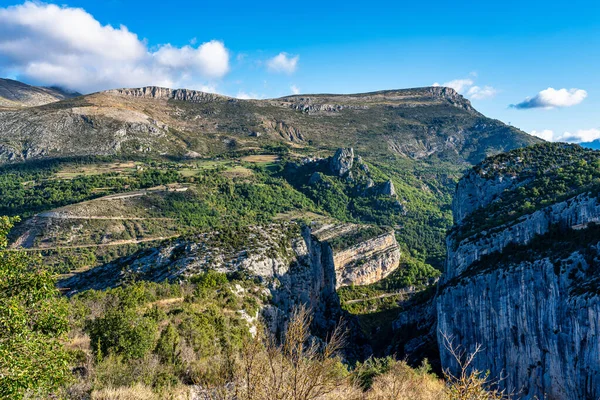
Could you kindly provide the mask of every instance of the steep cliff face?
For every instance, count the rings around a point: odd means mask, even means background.
[[[566,259],[564,264],[578,267],[562,268],[558,274],[554,262],[547,258],[534,261],[512,264],[510,270],[496,270],[463,279],[455,285],[445,287],[437,299],[438,328],[442,367],[456,370],[457,364],[444,346],[445,340],[441,335],[446,334],[468,351],[473,352],[477,343],[483,345],[482,352],[476,356],[473,367],[481,371],[490,371],[492,376],[506,378],[499,383],[511,392],[518,393],[524,398],[573,399],[596,399],[600,397],[600,300],[598,296],[574,295],[573,290],[573,281],[568,277],[581,269],[593,268],[580,253],[576,252]]]
[[[550,145],[546,148],[534,149],[533,159],[526,160],[517,154],[507,156],[491,171],[492,162],[466,175],[457,187],[454,214],[457,224],[448,237],[448,260],[437,298],[438,337],[442,366],[454,372],[459,367],[445,346],[446,337],[469,352],[473,352],[478,344],[484,347],[474,360],[473,367],[481,371],[489,371],[493,377],[504,378],[499,385],[523,398],[574,399],[600,398],[600,227],[596,224],[600,219],[600,201],[595,180],[590,177],[588,185],[581,177],[594,169],[600,154]],[[565,155],[544,167],[545,175],[537,173],[536,168],[547,162],[538,160],[549,150]],[[475,222],[482,224],[485,229],[474,231]],[[531,193],[539,193],[540,200],[527,196]]]
[[[183,89],[172,89],[160,87],[150,86],[149,87],[126,89],[116,89],[105,91],[104,93],[112,95],[162,100],[176,100],[197,103],[230,100],[235,101],[235,99],[226,96],[199,91]]]
[[[483,256],[497,252],[502,252],[504,248],[510,245],[528,244],[536,236],[546,234],[554,226],[565,228],[583,229],[591,222],[600,222],[600,200],[596,197],[597,193],[584,193],[567,200],[536,211],[531,214],[525,215],[510,223],[491,228],[459,241],[451,235],[447,241],[448,257],[446,275],[447,279],[453,278],[459,275],[472,264]]]
[[[333,253],[333,261],[336,273],[336,280],[337,286],[352,285],[365,285],[374,283],[386,277],[399,266],[401,253],[397,241],[392,231],[384,234],[356,244],[346,249]]]
[[[327,287],[334,291],[340,286],[352,284],[359,285],[372,283],[386,276],[399,266],[400,252],[395,236],[392,231],[370,236],[355,236],[365,228],[352,224],[326,224],[302,228],[295,222],[250,227],[244,232],[239,244],[233,247],[227,244],[219,232],[202,234],[193,240],[176,239],[159,246],[139,251],[133,255],[74,276],[62,281],[60,285],[74,292],[89,289],[101,289],[118,285],[126,278],[134,276],[139,279],[155,281],[172,280],[196,274],[209,269],[224,272],[244,271],[270,282],[289,275],[299,274],[300,278],[291,280],[311,286]],[[295,287],[292,291],[302,298],[301,292],[316,292],[317,290]],[[348,244],[336,244],[335,240],[340,238],[345,240],[354,239]],[[306,275],[304,270],[297,266],[307,266],[315,271]],[[317,304],[310,300],[311,305]]]
[[[493,202],[504,190],[508,190],[516,183],[513,177],[500,175],[492,179],[470,169],[459,182],[452,205],[455,224],[460,224],[465,217],[477,209],[485,206]]]

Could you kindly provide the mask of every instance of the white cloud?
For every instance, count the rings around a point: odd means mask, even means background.
[[[555,141],[554,138],[554,132],[551,130],[546,130],[538,131],[534,130],[530,132],[531,135],[536,136],[544,140],[549,141]]]
[[[225,75],[229,69],[229,54],[222,42],[214,40],[203,44],[196,48],[189,46],[178,48],[169,44],[161,46],[156,52],[151,54],[159,66],[176,70],[194,70],[206,77],[211,78],[219,78]]]
[[[291,93],[295,95],[300,94],[300,89],[295,85],[291,85],[290,87]]]
[[[260,95],[256,93],[252,92],[249,93],[244,91],[239,91],[235,96],[236,98],[241,99],[247,100],[250,99],[261,99],[265,97],[264,95]]]
[[[490,86],[486,86],[482,87],[478,86],[473,86],[467,91],[467,96],[472,99],[481,100],[494,97],[497,93],[496,89]]]
[[[118,87],[128,87],[148,85],[200,87],[207,85],[214,89],[214,81],[224,76],[229,70],[229,53],[222,42],[212,40],[198,46],[190,45],[178,47],[167,44],[160,45],[154,50],[149,49],[145,41],[122,25],[117,28],[101,24],[90,14],[80,8],[73,8],[35,2],[25,2],[24,4],[0,9],[0,72],[16,71],[19,76],[45,85],[58,85],[85,92]]]
[[[464,89],[468,88],[474,84],[474,81],[471,79],[465,78],[467,79],[457,79],[447,82],[444,83],[440,85],[438,82],[434,83],[433,86],[438,86],[449,87],[456,90],[457,92],[461,93],[465,90]]]
[[[292,74],[296,71],[298,62],[299,60],[299,56],[291,56],[284,52],[281,52],[276,56],[272,58],[267,61],[267,65],[268,69],[272,72]]]
[[[252,99],[253,97],[249,94],[243,91],[239,91],[236,95],[235,97],[239,99]]]
[[[535,96],[531,98],[527,98],[522,102],[515,105],[511,105],[512,108],[520,109],[543,108],[550,109],[559,107],[570,107],[579,104],[588,96],[586,90],[573,88],[574,89],[555,89],[550,87],[541,91]]]
[[[217,86],[213,84],[208,84],[210,85],[193,85],[185,87],[190,89],[202,91],[208,93],[218,93],[217,88]]]
[[[441,84],[437,82],[431,86],[438,86],[449,87],[471,99],[476,100],[482,100],[494,97],[498,91],[493,87],[488,85],[481,87],[476,85],[474,80],[477,76],[477,72],[472,72],[469,74],[472,78],[455,79]]]
[[[585,129],[579,130],[573,133],[569,132],[565,132],[561,134],[556,133],[552,130],[532,131],[531,134],[539,137],[545,140],[549,141],[553,141],[577,143],[583,143],[592,142],[596,140],[600,139],[600,129],[591,128],[593,129]]]

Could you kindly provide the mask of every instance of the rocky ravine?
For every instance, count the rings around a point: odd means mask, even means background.
[[[489,371],[494,378],[504,377],[499,386],[526,399],[540,398],[555,399],[600,399],[600,299],[598,295],[598,267],[600,263],[600,231],[594,223],[600,220],[600,201],[597,193],[583,193],[521,217],[515,221],[484,231],[461,240],[452,235],[448,239],[448,256],[447,269],[437,297],[438,340],[443,367],[455,372],[457,364],[444,344],[446,335],[471,353],[479,343],[484,347],[475,357],[473,366],[481,371]],[[453,215],[459,223],[478,207],[489,205],[500,192],[513,184],[510,180],[477,178],[471,171],[458,186]],[[552,246],[553,237],[570,245]]]
[[[365,239],[347,248],[334,251],[329,241],[340,235],[345,235],[362,228],[352,224],[327,224],[302,227],[295,222],[249,227],[245,237],[235,249],[225,245],[219,232],[201,235],[194,240],[178,239],[150,249],[140,251],[131,256],[71,277],[58,283],[68,295],[87,289],[102,289],[118,285],[125,280],[133,278],[160,282],[166,280],[175,281],[179,278],[193,275],[209,269],[228,273],[238,271],[245,271],[260,278],[271,293],[273,306],[265,309],[265,316],[272,321],[272,326],[282,326],[295,306],[303,304],[314,311],[314,328],[318,332],[328,332],[336,325],[343,314],[336,291],[339,286],[351,284],[368,284],[383,278],[399,267],[400,251],[393,231]],[[363,358],[365,354],[353,354],[354,358]],[[352,334],[359,335],[357,327]]]

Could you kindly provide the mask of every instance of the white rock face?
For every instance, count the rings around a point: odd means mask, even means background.
[[[600,199],[588,193],[584,193],[566,201],[558,203],[524,216],[513,222],[484,231],[479,235],[469,237],[456,244],[453,236],[448,237],[447,241],[448,253],[447,265],[444,278],[450,279],[462,273],[466,268],[486,254],[502,251],[508,244],[526,244],[537,235],[546,234],[552,225],[558,225],[565,228],[570,227],[582,227],[591,222],[600,222]],[[460,184],[457,192],[461,191]]]
[[[475,271],[473,265],[486,254],[501,253],[511,244],[528,245],[536,236],[548,233],[552,225],[566,229],[588,229],[588,224],[600,221],[600,201],[595,193],[585,193],[524,216],[513,222],[485,231],[456,243],[456,238],[451,235],[448,239],[448,261],[436,302],[438,337],[442,366],[456,373],[457,365],[444,345],[444,333],[454,339],[454,344],[462,346],[471,353],[479,343],[484,348],[475,358],[473,367],[481,371],[490,371],[492,377],[505,377],[500,386],[526,399],[540,398],[555,399],[600,399],[600,298],[598,293],[577,291],[583,273],[587,279],[596,272],[600,261],[600,237],[584,249],[558,255],[558,251],[551,252],[550,258],[543,255],[536,259],[510,262],[506,265],[478,265]],[[488,205],[505,189],[514,187],[513,180],[487,180],[471,172],[458,185],[454,208],[454,219],[459,222],[478,207]]]
[[[556,274],[554,265],[547,258],[533,262],[514,265],[509,271],[499,270],[465,279],[458,285],[446,288],[437,298],[438,339],[443,367],[456,371],[457,364],[445,348],[442,333],[451,336],[469,352],[473,352],[478,343],[484,347],[474,360],[474,368],[483,371],[489,371],[493,377],[505,376],[502,386],[516,393],[522,393],[525,399],[541,398],[556,399],[600,399],[600,297],[575,296],[570,293],[572,283],[568,277],[571,270]],[[572,261],[590,267],[582,256],[576,253],[571,256]]]
[[[296,305],[302,304],[311,309],[314,315],[314,325],[324,333],[334,328],[343,312],[335,289],[344,284],[367,284],[383,278],[399,266],[400,252],[393,232],[354,243],[347,248],[334,252],[329,242],[334,237],[357,230],[357,226],[352,224],[324,225],[319,229],[300,226],[294,223],[283,223],[263,226],[248,227],[245,233],[248,237],[242,249],[228,249],[214,234],[204,234],[191,241],[176,240],[151,249],[143,250],[131,256],[79,274],[60,282],[60,287],[69,288],[69,294],[88,289],[102,289],[117,285],[128,276],[134,276],[140,279],[161,282],[166,280],[173,281],[200,273],[209,269],[227,273],[241,270],[261,278],[265,286],[271,292],[273,307],[267,307],[263,313],[273,326],[282,327]],[[354,335],[361,330],[357,327]]]
[[[458,183],[452,207],[453,207],[454,224],[460,224],[465,217],[477,209],[487,205],[494,201],[503,191],[511,188],[516,184],[515,180],[506,176],[498,176],[493,180],[488,179],[484,176],[482,176],[473,170],[469,170],[465,175]]]
[[[370,284],[378,281],[386,277],[399,266],[401,253],[397,242],[393,232],[391,232],[354,245],[341,251],[335,253],[333,259],[336,272],[336,286],[338,287],[351,284],[360,285]]]
[[[160,87],[150,86],[149,87],[125,89],[115,89],[106,91],[103,93],[113,95],[162,100],[176,100],[197,103],[210,102],[222,100],[236,100],[225,96],[199,91],[184,89],[172,89]]]

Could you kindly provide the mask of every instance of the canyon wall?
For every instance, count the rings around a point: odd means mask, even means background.
[[[519,398],[576,399],[600,399],[600,300],[599,296],[600,250],[600,230],[596,224],[600,219],[600,201],[596,192],[580,194],[522,216],[515,220],[462,238],[455,229],[448,239],[448,258],[445,274],[441,281],[436,303],[437,313],[437,330],[442,366],[455,374],[459,367],[447,347],[449,341],[469,352],[475,351],[477,345],[483,346],[474,359],[473,367],[480,371],[490,371],[490,375],[499,381],[500,386]],[[478,177],[472,171],[458,185],[454,206],[454,217],[459,225],[472,212],[495,201],[499,193],[518,184],[518,180]]]

